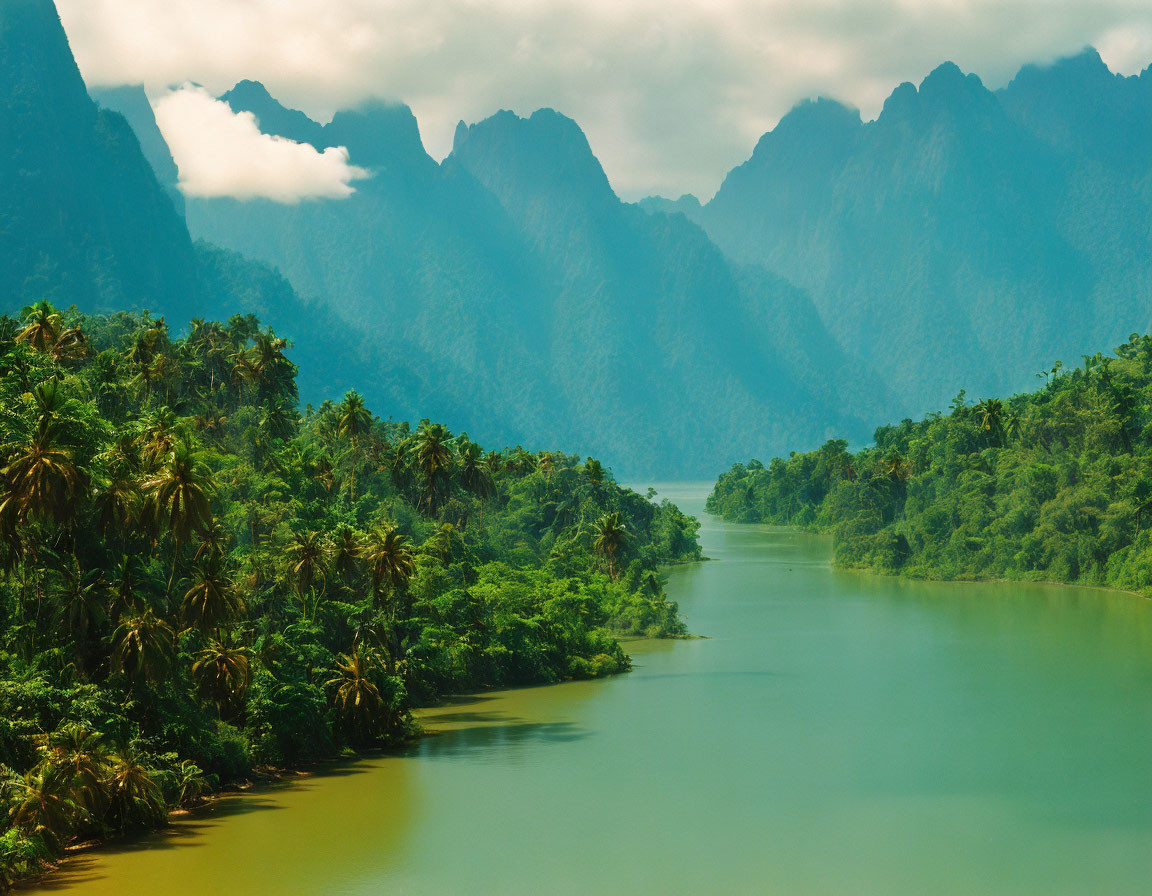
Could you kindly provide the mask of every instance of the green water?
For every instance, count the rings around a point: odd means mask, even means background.
[[[913,583],[832,571],[826,540],[706,519],[701,538],[712,562],[672,570],[668,589],[702,640],[636,646],[634,673],[611,680],[491,695],[428,714],[426,725],[442,732],[415,745],[408,756],[371,761],[255,795],[234,798],[139,843],[80,856],[52,886],[86,896],[203,896],[225,890],[253,896],[293,893],[370,894],[492,893],[1041,894],[1152,893],[1152,604],[1129,596],[1060,587]],[[706,487],[672,486],[663,491],[688,511],[701,514]]]

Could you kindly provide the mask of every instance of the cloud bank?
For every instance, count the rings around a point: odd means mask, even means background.
[[[351,165],[346,148],[329,148],[320,153],[312,146],[261,133],[252,113],[236,113],[201,87],[186,85],[154,103],[157,122],[179,168],[179,187],[186,196],[198,197],[264,198],[287,204],[318,198],[343,199],[355,192],[351,182],[368,176],[368,172]]]
[[[447,154],[457,120],[476,121],[506,107],[524,115],[543,105],[556,108],[580,122],[617,189],[630,198],[654,191],[675,196],[688,189],[708,196],[731,166],[747,158],[758,137],[800,99],[823,94],[857,105],[868,118],[879,112],[884,99],[901,80],[919,81],[941,61],[952,60],[994,87],[1003,85],[1025,62],[1042,62],[1095,44],[1113,70],[1132,73],[1152,61],[1152,3],[1143,0],[436,0],[143,0],[56,0],[82,70],[91,84],[146,83],[153,91],[192,79],[220,93],[245,76],[261,80],[282,100],[320,118],[371,96],[408,102],[420,120],[426,145],[437,157]]]

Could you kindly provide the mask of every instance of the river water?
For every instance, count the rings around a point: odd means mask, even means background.
[[[362,762],[293,783],[222,801],[161,834],[79,856],[42,891],[91,896],[345,894],[693,893],[832,894],[1147,894],[1152,891],[1152,604],[1139,598],[1093,590],[1043,586],[918,583],[832,570],[828,540],[764,527],[733,525],[702,515],[707,486],[673,485],[660,492],[703,519],[702,542],[711,562],[671,569],[668,590],[701,640],[630,644],[636,669],[612,680],[491,694],[426,713],[427,736],[405,755]]]

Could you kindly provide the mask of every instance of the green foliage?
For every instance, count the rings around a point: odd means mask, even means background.
[[[161,825],[170,807],[197,803],[214,788],[244,779],[257,766],[286,766],[395,743],[411,734],[411,708],[455,691],[598,677],[630,668],[617,635],[682,636],[685,628],[655,575],[660,563],[699,557],[695,520],[618,486],[599,463],[559,454],[485,451],[466,436],[425,420],[416,427],[378,419],[357,394],[299,412],[289,346],[248,315],[220,323],[195,320],[183,339],[146,314],[88,317],[40,303],[0,322],[0,622],[9,653],[0,654],[0,759],[4,815],[11,829],[0,843],[0,881],[26,876],[75,838]]]
[[[851,455],[844,441],[832,441],[816,451],[762,464],[736,465],[718,480],[707,509],[733,520],[800,526],[834,534],[836,561],[842,565],[931,578],[1052,580],[1152,592],[1152,337],[1135,335],[1112,356],[1086,357],[1083,367],[1065,371],[1060,364],[1040,375],[1046,384],[1034,393],[970,404],[961,392],[949,412],[877,429],[874,446]]]

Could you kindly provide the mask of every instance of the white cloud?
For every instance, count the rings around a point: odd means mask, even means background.
[[[899,81],[917,81],[946,59],[1000,87],[1025,63],[1045,61],[1096,44],[1113,69],[1130,74],[1152,61],[1152,4],[1147,0],[196,0],[57,0],[83,72],[93,84],[146,83],[153,90],[192,79],[220,92],[245,76],[263,81],[277,97],[318,117],[374,95],[411,104],[433,156],[446,155],[457,120],[476,121],[504,107],[526,114],[543,105],[556,108],[580,122],[617,189],[627,196],[694,191],[708,195],[731,166],[747,158],[757,138],[799,100],[822,93],[855,104],[870,118]]]
[[[252,113],[237,113],[200,87],[188,85],[171,92],[155,103],[156,120],[171,150],[179,170],[179,187],[187,196],[202,197],[265,198],[286,204],[306,199],[326,198],[343,199],[355,192],[350,182],[369,176],[367,172],[350,164],[347,149],[338,146],[320,152],[310,145],[262,134]]]

